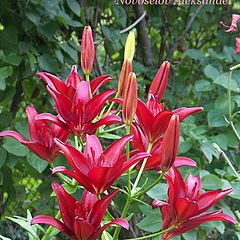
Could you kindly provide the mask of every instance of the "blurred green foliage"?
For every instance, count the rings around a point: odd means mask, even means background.
[[[92,25],[96,42],[97,56],[94,65],[94,72],[91,77],[103,74],[109,74],[118,79],[123,57],[123,49],[127,35],[124,31],[146,11],[146,16],[134,29],[137,36],[137,46],[133,68],[137,75],[140,98],[144,99],[149,86],[158,68],[163,60],[169,60],[171,64],[170,80],[164,99],[167,110],[180,107],[203,106],[204,111],[188,118],[181,125],[181,142],[179,154],[190,157],[198,163],[198,169],[182,168],[183,174],[190,173],[202,176],[204,190],[223,189],[232,186],[236,187],[234,193],[219,204],[231,216],[239,206],[240,193],[240,188],[232,171],[226,163],[212,147],[213,142],[217,143],[226,153],[236,168],[240,169],[239,143],[230,128],[225,118],[228,114],[227,95],[228,68],[240,62],[240,55],[234,52],[234,38],[236,34],[226,34],[218,21],[230,22],[231,14],[239,12],[240,7],[238,3],[232,6],[226,5],[207,5],[202,8],[198,6],[154,5],[116,5],[114,1],[74,0],[1,0],[0,37],[0,131],[7,129],[16,130],[28,139],[28,131],[25,110],[26,105],[34,105],[39,112],[48,112],[52,109],[53,103],[46,90],[43,81],[33,75],[39,71],[48,71],[65,80],[70,71],[71,65],[79,63],[80,36],[85,25]],[[0,216],[4,220],[6,216],[25,215],[27,207],[32,212],[54,214],[54,200],[48,197],[51,193],[50,182],[55,176],[51,176],[46,163],[35,156],[15,140],[7,138],[1,141],[0,154]],[[234,228],[219,222],[213,222],[183,235],[184,240],[225,239],[240,239],[239,233]],[[153,211],[146,205],[134,210],[145,215],[144,219],[140,213],[138,225],[140,230],[154,232],[161,228],[160,214],[157,210]],[[231,88],[233,92],[232,104],[234,112],[240,108],[240,71],[234,71]],[[8,221],[2,221],[0,225],[0,233],[13,239],[25,239],[23,233]],[[163,199],[166,195],[165,185],[160,185],[148,192],[148,196]],[[236,129],[240,132],[240,121],[235,117]],[[117,87],[117,81],[113,81],[107,87]],[[56,165],[61,162],[63,157],[56,161]],[[121,203],[121,196],[117,196]]]

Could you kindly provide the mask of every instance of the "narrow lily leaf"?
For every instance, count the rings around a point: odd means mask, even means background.
[[[29,222],[25,220],[23,220],[16,218],[6,217],[10,220],[18,224],[24,229],[28,232],[37,240],[39,240],[39,236],[38,238],[37,234],[34,229],[36,228],[32,226],[31,226]]]

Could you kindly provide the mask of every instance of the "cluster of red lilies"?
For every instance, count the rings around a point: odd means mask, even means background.
[[[202,110],[202,107],[184,108],[166,110],[161,101],[167,84],[170,67],[170,63],[165,61],[157,72],[149,89],[146,103],[138,98],[136,76],[132,71],[132,62],[135,44],[133,32],[129,34],[126,45],[124,59],[117,91],[112,89],[98,93],[101,86],[105,83],[113,80],[109,75],[101,76],[89,81],[89,77],[93,64],[95,52],[91,28],[86,26],[83,33],[81,52],[81,66],[86,80],[77,73],[77,67],[73,66],[70,74],[65,82],[50,73],[42,72],[36,74],[45,81],[47,88],[55,103],[54,109],[58,112],[56,116],[49,113],[38,113],[33,106],[28,106],[26,110],[29,124],[30,141],[13,131],[5,131],[0,133],[1,137],[6,136],[15,138],[45,161],[52,163],[60,153],[65,155],[72,169],[61,166],[56,167],[52,170],[53,174],[57,173],[66,174],[73,178],[85,189],[79,202],[73,197],[57,182],[52,182],[52,187],[58,199],[61,219],[57,219],[49,216],[41,215],[33,218],[31,224],[45,223],[58,229],[72,240],[95,240],[109,225],[117,225],[128,229],[130,224],[126,221],[127,209],[131,202],[143,195],[164,177],[168,184],[168,196],[166,201],[153,199],[152,207],[158,207],[162,214],[162,237],[167,240],[197,227],[203,222],[219,220],[236,223],[235,219],[220,210],[204,213],[226,195],[232,192],[232,188],[201,193],[201,181],[199,177],[190,175],[185,183],[177,167],[182,166],[191,166],[196,167],[196,163],[187,157],[177,156],[180,136],[180,122],[190,115]],[[126,193],[128,200],[123,214],[104,225],[101,223],[108,206],[119,190]],[[100,129],[102,131],[112,124],[119,124],[125,126],[127,134],[113,143],[104,150],[97,135]],[[143,172],[152,170],[160,176],[155,184],[140,187],[139,182]],[[127,171],[128,181],[127,192],[125,186],[118,190],[111,191],[111,186]],[[70,135],[74,135],[83,148],[81,149],[78,144],[74,147],[68,141]],[[138,171],[135,181],[132,172],[134,168]],[[115,231],[113,239],[118,239],[119,231]],[[118,103],[117,109],[112,108]]]

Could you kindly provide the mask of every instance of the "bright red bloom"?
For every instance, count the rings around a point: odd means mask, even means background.
[[[162,229],[165,230],[173,225],[177,225],[176,228],[162,235],[163,240],[167,240],[198,227],[202,223],[209,221],[221,220],[235,224],[236,220],[232,217],[226,214],[221,213],[223,210],[219,210],[202,214],[218,202],[222,198],[233,191],[233,187],[225,190],[221,190],[205,192],[201,194],[200,192],[201,188],[201,182],[200,178],[190,175],[185,183],[179,171],[175,168],[171,168],[169,172],[165,176],[167,180],[169,189],[168,192],[168,198],[166,202],[155,200],[153,201],[152,205],[154,208],[159,207],[161,211],[162,215],[162,223],[163,221]]]
[[[160,137],[164,134],[168,126],[168,124],[173,114],[175,114],[179,115],[179,120],[180,122],[188,116],[192,114],[202,110],[203,108],[199,107],[187,108],[181,108],[170,111],[164,110],[164,104],[160,103],[159,105],[158,100],[158,98],[156,98],[151,94],[149,96],[147,104],[140,100],[138,100],[136,115],[137,117],[136,121],[141,128],[148,141],[148,142],[153,143]]]
[[[136,77],[135,73],[133,73],[131,72],[128,77],[127,86],[124,93],[123,104],[122,111],[123,121],[126,125],[130,126],[134,118],[136,112],[137,104],[137,84]]]
[[[163,171],[167,171],[171,168],[175,161],[178,150],[180,134],[179,116],[174,114],[171,118],[169,122],[168,127],[164,135],[163,140],[161,144],[160,157],[161,160],[160,165],[160,169]]]
[[[149,89],[148,96],[149,98],[151,94],[155,96],[158,100],[160,102],[163,96],[167,85],[169,72],[170,72],[170,64],[168,61],[164,61],[159,69],[152,82]]]
[[[46,121],[35,121],[35,117],[39,115],[35,108],[29,105],[26,109],[29,125],[29,131],[30,137],[32,141],[28,141],[22,136],[18,133],[14,131],[5,131],[0,133],[0,137],[6,136],[14,138],[20,142],[37,155],[44,160],[48,162],[52,162],[59,154],[59,147],[54,143],[54,138],[57,138],[64,142],[68,139],[69,133],[65,129],[58,126],[53,123],[51,127]]]
[[[35,119],[40,120],[47,120],[58,125],[63,127],[67,129],[72,133],[77,135],[88,134],[94,134],[96,130],[99,126],[112,124],[121,122],[121,118],[117,116],[111,115],[105,117],[93,123],[92,122],[100,112],[105,103],[115,92],[115,90],[108,90],[101,93],[91,98],[89,89],[90,87],[90,83],[85,81],[81,81],[78,86],[72,99],[69,98],[65,95],[48,86],[48,90],[52,96],[56,104],[56,108],[57,108],[60,115],[56,116],[47,113],[41,114]]]
[[[163,148],[162,144],[164,137],[162,137],[155,141],[152,147],[150,152],[151,156],[149,157],[144,169],[146,171],[150,170],[154,170],[158,171],[163,170],[160,166],[164,166],[162,162],[162,158],[163,154],[161,152]],[[132,123],[131,127],[131,131],[133,135],[134,135],[133,140],[131,143],[135,152],[142,152],[147,151],[148,146],[148,142],[141,129],[138,125]],[[197,166],[195,162],[191,159],[186,157],[177,156],[174,160],[172,157],[173,165],[173,166],[177,167],[184,166],[191,166],[195,167]],[[140,169],[141,165],[142,164],[137,164],[135,168]]]
[[[84,188],[91,192],[95,194],[101,194],[111,186],[124,172],[134,164],[139,161],[151,155],[146,153],[139,153],[132,157],[127,161],[122,153],[126,144],[131,140],[133,136],[128,135],[118,140],[112,144],[105,150],[103,151],[102,147],[99,140],[96,136],[92,135],[87,135],[87,139],[85,148],[83,153],[77,150],[73,147],[62,143],[57,139],[56,142],[64,154],[67,158],[70,164],[74,171],[67,170],[65,167],[57,167],[53,169],[53,173],[64,173],[69,175],[76,179]]]
[[[240,37],[236,37],[238,38],[235,38],[236,42],[236,48],[235,52],[238,53],[240,53]]]
[[[76,92],[79,83],[83,81],[83,77],[80,76],[77,72],[77,66],[73,65],[70,73],[65,83],[59,78],[49,73],[45,72],[40,72],[36,74],[38,76],[42,78],[47,84],[50,88],[56,91],[72,100]],[[91,94],[92,93],[94,95],[101,85],[109,81],[114,80],[108,76],[110,75],[104,75],[96,78],[90,81]]]
[[[236,14],[233,14],[232,17],[231,25],[229,26],[226,25],[222,22],[219,23],[221,24],[225,27],[229,29],[224,32],[232,32],[237,30],[237,25],[240,20],[240,15]]]
[[[85,75],[89,75],[91,72],[94,60],[95,55],[95,51],[93,39],[91,27],[89,26],[85,26],[82,37],[81,50],[81,63],[82,71],[83,71]]]
[[[99,201],[95,195],[85,190],[80,201],[78,201],[65,191],[63,187],[57,182],[53,182],[52,187],[57,196],[62,220],[62,222],[50,216],[42,215],[36,216],[31,220],[31,224],[37,224],[41,223],[50,225],[58,229],[72,240],[96,240],[101,233],[109,226],[114,225],[119,225],[127,229],[129,228],[128,222],[124,219],[117,218],[113,220],[109,223],[104,225],[105,226],[100,227],[101,222],[105,214],[106,210],[112,199],[117,193],[118,191],[116,190],[111,193],[100,200]]]

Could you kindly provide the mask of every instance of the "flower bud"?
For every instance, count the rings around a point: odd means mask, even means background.
[[[169,124],[164,136],[163,141],[161,145],[161,158],[160,169],[163,171],[168,171],[172,166],[174,162],[178,152],[179,142],[180,135],[180,131],[179,116],[174,114],[171,118],[169,122]]]
[[[136,77],[135,73],[131,72],[128,77],[127,85],[124,93],[123,104],[122,114],[123,116],[123,122],[128,126],[130,126],[134,118],[136,112],[137,104],[137,84]]]
[[[94,44],[92,35],[92,31],[90,26],[85,26],[82,37],[81,52],[81,63],[82,71],[83,71],[85,75],[89,75],[91,72],[94,60],[95,52]]]
[[[168,80],[168,76],[170,71],[170,64],[168,61],[164,61],[158,71],[154,78],[152,83],[149,89],[148,96],[148,98],[151,94],[158,98],[159,103],[160,102],[164,94]]]
[[[128,59],[125,59],[123,63],[119,79],[118,86],[118,95],[119,97],[123,97],[124,96],[124,92],[127,85],[128,77],[130,73],[131,71],[132,73],[132,61]]]
[[[124,56],[124,60],[130,59],[128,60],[132,61],[133,60],[135,49],[135,37],[133,32],[130,32],[127,38],[125,46]]]

